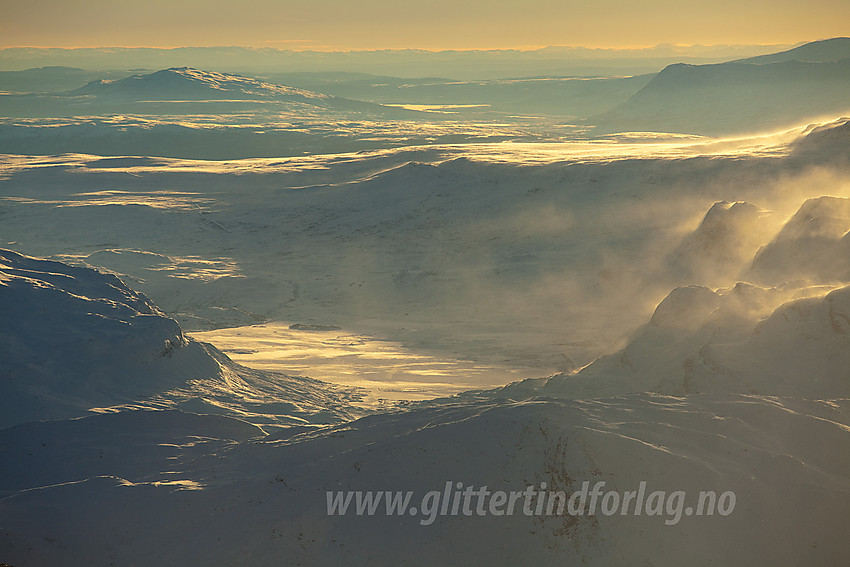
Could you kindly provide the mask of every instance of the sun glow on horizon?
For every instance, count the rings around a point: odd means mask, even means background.
[[[448,0],[430,0],[413,5],[382,0],[366,0],[357,3],[329,0],[294,5],[265,0],[220,3],[212,10],[204,0],[188,0],[177,3],[155,0],[146,3],[99,0],[75,1],[45,0],[36,4],[22,0],[6,0],[0,29],[1,47],[40,46],[75,48],[109,45],[140,47],[211,46],[229,45],[257,47],[288,46],[305,51],[364,51],[390,49],[415,49],[441,51],[497,49],[534,50],[546,46],[580,45],[593,49],[642,49],[650,46],[795,44],[820,38],[848,35],[850,4],[836,0],[813,0],[805,4],[788,0],[753,0],[744,4],[719,5],[693,0],[677,2],[674,8],[661,0],[637,4],[623,0],[603,0],[592,5],[548,0],[497,3],[473,0],[459,4]]]
[[[313,45],[285,40],[265,40],[262,45],[234,44],[230,45],[218,44],[128,44],[124,45],[108,44],[62,45],[52,43],[34,44],[0,45],[0,49],[52,49],[73,51],[78,50],[133,50],[140,49],[163,50],[204,49],[227,49],[236,48],[261,51],[275,50],[299,53],[370,53],[407,51],[411,52],[436,53],[513,52],[531,53],[546,50],[580,50],[600,53],[609,52],[641,52],[662,49],[669,49],[675,52],[698,48],[706,49],[736,47],[761,48],[772,50],[787,49],[815,41],[830,39],[826,37],[813,37],[791,42],[734,44],[672,43],[615,45],[563,44],[515,45],[493,45],[474,47],[443,47],[437,48],[415,47],[361,48],[350,48],[328,45]]]

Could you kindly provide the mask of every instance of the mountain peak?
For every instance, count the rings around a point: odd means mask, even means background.
[[[325,95],[291,87],[265,82],[254,78],[233,74],[202,70],[190,67],[173,67],[146,74],[140,74],[117,80],[101,80],[93,81],[71,93],[79,95],[101,95],[152,100],[182,99],[187,100],[216,99],[232,99],[236,100],[296,98],[313,102],[330,98]]]

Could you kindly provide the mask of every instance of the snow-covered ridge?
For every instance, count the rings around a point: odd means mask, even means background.
[[[28,419],[71,417],[93,406],[128,402],[139,396],[174,387],[192,378],[210,377],[218,373],[218,366],[198,344],[190,345],[175,321],[164,316],[145,297],[130,290],[117,277],[56,262],[35,259],[4,250],[0,252],[0,300],[4,310],[0,328],[0,358],[4,371],[2,426]]]
[[[319,103],[330,98],[326,95],[291,87],[264,82],[253,78],[232,74],[201,70],[188,67],[175,67],[148,74],[135,75],[122,79],[113,80],[107,79],[93,81],[69,94],[78,95],[99,95],[143,98],[147,100],[158,100],[177,99],[182,100],[205,99],[276,99],[295,98],[310,102]]]
[[[813,124],[806,130],[804,135],[793,145],[793,150],[796,155],[810,159],[819,159],[830,158],[836,165],[850,163],[850,153],[846,150],[850,142],[850,117],[845,116],[835,120],[820,124]]]

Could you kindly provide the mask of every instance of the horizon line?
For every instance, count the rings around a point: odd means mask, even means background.
[[[409,51],[429,53],[462,52],[493,52],[497,51],[532,52],[548,49],[569,49],[595,51],[645,51],[660,48],[678,48],[682,49],[695,48],[764,47],[790,46],[794,47],[810,43],[832,39],[849,39],[848,37],[838,36],[793,42],[765,43],[729,43],[707,44],[663,43],[638,46],[615,46],[553,45],[505,47],[454,48],[391,47],[383,48],[338,48],[324,49],[316,47],[312,48],[287,48],[271,46],[243,45],[176,45],[172,46],[120,45],[68,46],[44,45],[20,45],[0,46],[0,50],[23,49],[49,49],[73,51],[78,50],[106,50],[113,49],[128,50],[139,49],[168,51],[182,49],[233,49],[258,50],[304,53],[358,53],[397,52]]]

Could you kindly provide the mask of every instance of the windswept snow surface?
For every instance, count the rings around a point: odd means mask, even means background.
[[[635,142],[636,134],[596,143],[554,146],[499,145],[417,148],[331,156],[222,162],[80,155],[6,157],[1,172],[0,245],[53,258],[49,262],[7,251],[1,255],[0,388],[19,399],[44,405],[13,404],[0,437],[4,467],[0,473],[0,560],[9,564],[354,565],[843,565],[850,554],[850,529],[844,520],[850,501],[850,285],[846,241],[850,228],[846,119],[755,138],[727,140],[681,138]],[[387,411],[364,415],[375,394],[264,369],[241,368],[211,346],[191,341],[171,317],[195,331],[238,333],[237,325],[252,325],[251,334],[289,327],[281,337],[313,346],[331,338],[364,336],[391,349],[507,369],[534,366],[529,379],[498,388],[482,377],[479,390],[431,400],[386,404]],[[593,514],[525,514],[521,495],[513,514],[478,513],[477,500],[439,514],[422,497],[467,489],[580,491],[585,482],[606,492],[663,491],[659,506],[612,510],[601,496]],[[328,515],[328,491],[412,491],[408,508],[398,515],[379,505],[374,514]],[[696,513],[699,491],[711,491],[726,504],[712,515]],[[262,336],[230,347],[262,360]]]

